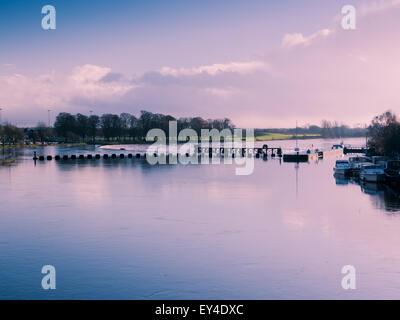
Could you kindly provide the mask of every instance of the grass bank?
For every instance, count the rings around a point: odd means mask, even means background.
[[[15,162],[15,159],[0,159],[0,166],[5,166],[10,165]]]
[[[289,140],[296,139],[296,135],[279,133],[262,132],[261,134],[256,135],[255,139],[257,140],[255,141],[262,141],[281,140]],[[297,139],[310,139],[321,138],[321,135],[317,134],[297,134]]]
[[[87,145],[87,143],[49,143],[45,144],[22,144],[8,145],[2,146],[4,145],[0,145],[0,150],[3,149],[11,149],[20,148],[18,149],[25,148],[38,148],[50,146],[66,147],[81,146]]]

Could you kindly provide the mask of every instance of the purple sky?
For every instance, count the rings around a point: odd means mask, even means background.
[[[57,30],[47,31],[41,29],[41,7],[49,3],[42,1],[23,2],[3,0],[0,4],[0,105],[3,109],[3,119],[21,125],[32,125],[39,121],[47,121],[47,110],[51,108],[53,116],[59,112],[110,113],[128,112],[136,114],[141,110],[171,114],[177,117],[199,115],[205,118],[230,117],[239,127],[293,127],[297,119],[300,125],[319,124],[322,119],[335,120],[351,125],[368,123],[372,117],[389,109],[399,111],[400,73],[400,42],[397,35],[400,30],[400,0],[343,2],[334,0],[328,4],[324,1],[206,1],[199,3],[188,1],[154,2],[138,1],[88,2],[52,1],[57,11]],[[344,4],[351,4],[357,8],[357,30],[343,30],[341,26],[341,9]]]

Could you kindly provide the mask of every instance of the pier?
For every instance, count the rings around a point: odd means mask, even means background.
[[[181,156],[189,157],[194,156],[203,157],[208,155],[208,157],[219,157],[223,158],[230,157],[250,157],[261,158],[265,160],[269,157],[273,158],[277,157],[282,158],[284,162],[307,162],[314,161],[328,157],[342,155],[346,149],[341,148],[324,151],[319,150],[315,152],[308,152],[287,153],[283,154],[281,147],[269,147],[265,145],[261,148],[225,148],[221,147],[217,148],[203,148],[199,147],[195,148],[195,152],[190,154],[189,153],[181,154]],[[123,159],[127,158],[132,159],[146,159],[146,152],[126,153],[99,154],[101,153],[92,154],[50,155],[45,156],[43,155],[37,156],[36,152],[34,152],[33,160],[43,161],[47,159],[49,161],[54,160],[58,161],[75,160],[97,160],[102,158],[105,159]],[[154,157],[165,157],[178,156],[178,153],[154,153]]]
[[[346,154],[365,154],[367,151],[367,149],[362,147],[344,147],[343,153]]]
[[[273,158],[275,157],[282,158],[283,155],[281,147],[269,147],[265,145],[261,148],[257,147],[258,148],[205,148],[197,147],[195,153],[189,154],[190,153],[180,154],[187,157],[194,156],[207,156],[211,157],[217,156],[222,158],[231,156],[233,158],[241,156],[253,157],[266,159],[269,156]],[[47,159],[49,161],[53,160],[61,161],[81,159],[80,160],[86,159],[90,160],[97,159],[121,159],[128,158],[130,159],[135,158],[137,159],[146,158],[146,152],[128,153],[122,153],[118,154],[114,153],[110,154],[105,153],[103,154],[76,154],[66,155],[68,154],[60,155],[48,155],[46,156],[42,155],[38,156],[36,150],[34,153],[33,160],[43,161]],[[163,156],[178,156],[178,153],[154,153],[154,157]]]

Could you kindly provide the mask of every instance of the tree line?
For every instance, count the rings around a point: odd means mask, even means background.
[[[3,145],[8,144],[16,144],[23,140],[25,136],[24,130],[10,124],[3,124],[5,125],[0,124],[0,141]]]
[[[281,133],[295,135],[296,133],[300,135],[315,135],[319,137],[326,138],[334,138],[357,137],[365,137],[367,131],[366,128],[357,127],[353,128],[348,126],[344,124],[340,124],[336,121],[323,120],[320,126],[316,125],[308,125],[296,128],[287,128],[265,129],[256,129],[255,133],[257,137],[257,132],[262,132]]]
[[[170,121],[177,121],[178,131],[187,128],[194,129],[199,136],[202,129],[233,129],[234,125],[231,120],[227,118],[221,119],[208,119],[206,120],[201,117],[186,117],[177,119],[173,116],[149,112],[150,111],[141,111],[139,117],[128,113],[114,114],[93,115],[87,116],[80,113],[74,115],[64,112],[58,114],[54,126],[55,133],[66,142],[74,142],[78,141],[91,142],[95,142],[98,138],[110,141],[130,141],[139,142],[144,141],[148,131],[155,128],[161,129],[168,134]]]

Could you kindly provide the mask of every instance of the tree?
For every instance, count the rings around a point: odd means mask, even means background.
[[[15,144],[18,142],[23,141],[25,135],[22,129],[18,128],[17,127],[10,124],[6,124],[1,128],[0,135],[0,139],[4,145],[6,143]]]
[[[82,139],[84,141],[86,137],[89,133],[89,118],[85,115],[79,113],[75,116],[76,122],[75,133],[79,135]]]
[[[56,131],[58,135],[64,138],[66,142],[74,136],[70,133],[75,133],[76,127],[76,120],[74,116],[69,113],[61,112],[63,113],[58,114],[54,125]]]
[[[101,127],[103,131],[104,136],[107,140],[111,140],[109,139],[112,138],[120,137],[121,133],[122,126],[121,125],[121,121],[118,115],[108,114],[104,114],[101,116],[100,123]]]
[[[96,138],[97,131],[100,125],[100,117],[96,115],[91,115],[88,119],[88,134],[91,136],[93,144],[95,141],[95,136]]]
[[[388,155],[399,154],[400,152],[400,124],[397,120],[395,115],[389,111],[375,117],[372,122],[368,129],[368,146],[375,149],[379,153]]]
[[[41,122],[39,122],[34,130],[36,133],[34,136],[36,139],[36,136],[38,140],[43,143],[43,142],[48,141],[51,135],[51,129],[47,127],[45,123]],[[35,138],[34,140],[36,140]]]
[[[113,115],[111,114],[103,114],[101,117],[100,123],[104,137],[108,140],[112,137],[112,119]]]
[[[198,136],[200,137],[201,133],[201,129],[206,128],[207,128],[208,122],[202,118],[200,117],[194,117],[196,118],[192,118],[190,122],[190,127],[194,130],[195,130]]]

